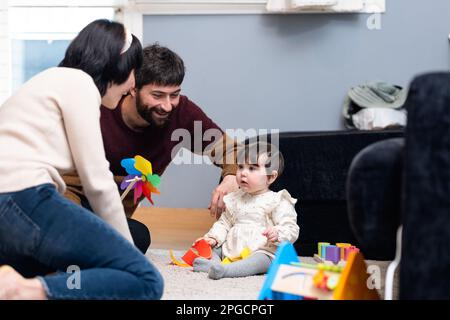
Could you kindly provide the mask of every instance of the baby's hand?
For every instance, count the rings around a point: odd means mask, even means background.
[[[262,235],[267,237],[268,241],[274,243],[278,241],[278,231],[274,228],[273,227],[266,229],[262,234]]]
[[[212,247],[215,247],[217,245],[217,241],[213,238],[207,237],[202,237],[197,239],[196,239],[193,244],[194,245],[199,241],[203,239],[204,240]]]

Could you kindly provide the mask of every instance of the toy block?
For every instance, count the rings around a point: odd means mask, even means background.
[[[344,260],[348,260],[348,257],[351,252],[359,252],[359,249],[354,246],[348,246],[350,247],[345,247],[344,250]]]
[[[341,249],[341,255],[340,260],[346,260],[345,257],[345,248],[349,247],[352,245],[348,243],[335,243],[337,244],[335,245]]]
[[[325,256],[325,260],[333,262],[335,264],[337,264],[340,260],[341,253],[339,247],[332,245],[328,245],[330,246],[326,246],[325,251],[326,251]]]
[[[355,251],[359,251],[359,249],[352,245],[348,243],[336,243],[334,246],[327,242],[318,242],[318,254],[315,254],[313,258],[319,263],[332,263],[336,264],[345,262],[350,252]]]
[[[333,299],[338,300],[379,300],[379,296],[377,291],[375,288],[371,289],[368,288],[367,283],[368,278],[367,269],[363,256],[359,251],[353,251],[349,252],[348,260],[346,266],[342,272],[340,280],[335,290],[334,289]]]
[[[322,247],[329,245],[331,244],[327,242],[319,242],[318,245],[318,256],[322,258],[323,257],[322,254],[323,250],[322,252]]]
[[[318,255],[322,258],[324,259],[325,257],[325,250],[326,246],[330,245],[331,244],[327,242],[319,242],[318,245]]]
[[[297,299],[297,297],[284,296],[282,291],[275,296],[271,288],[279,269],[281,265],[288,265],[293,262],[301,262],[292,244],[288,242],[283,242],[278,248],[275,254],[275,257],[270,266],[264,283],[258,298],[260,300],[287,299]]]

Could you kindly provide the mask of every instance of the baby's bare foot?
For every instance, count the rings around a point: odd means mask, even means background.
[[[46,299],[46,295],[42,283],[37,279],[26,279],[10,266],[0,266],[0,300],[17,300]]]
[[[19,283],[24,278],[13,269],[9,266],[2,266],[0,269],[0,300],[7,300],[14,299],[18,295],[20,287]]]

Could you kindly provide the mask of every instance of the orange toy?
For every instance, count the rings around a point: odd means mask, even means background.
[[[193,262],[196,258],[201,257],[208,259],[211,259],[212,255],[212,250],[210,246],[206,240],[202,239],[195,243],[181,258],[184,262],[177,260],[173,254],[172,250],[170,250],[170,255],[173,263],[181,267],[193,267]]]
[[[342,270],[341,278],[334,292],[333,299],[338,300],[380,300],[377,290],[368,288],[367,283],[368,276],[367,269],[363,256],[359,251],[351,251],[349,255],[346,267]]]

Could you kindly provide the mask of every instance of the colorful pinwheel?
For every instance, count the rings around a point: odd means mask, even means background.
[[[134,204],[138,201],[142,194],[149,200],[151,204],[154,204],[151,197],[151,193],[160,194],[160,192],[156,189],[160,183],[160,177],[152,172],[152,166],[150,162],[141,156],[138,155],[133,158],[126,158],[121,161],[121,166],[124,167],[128,174],[122,182],[120,188],[124,191],[121,197],[122,201],[130,190],[134,188]]]

